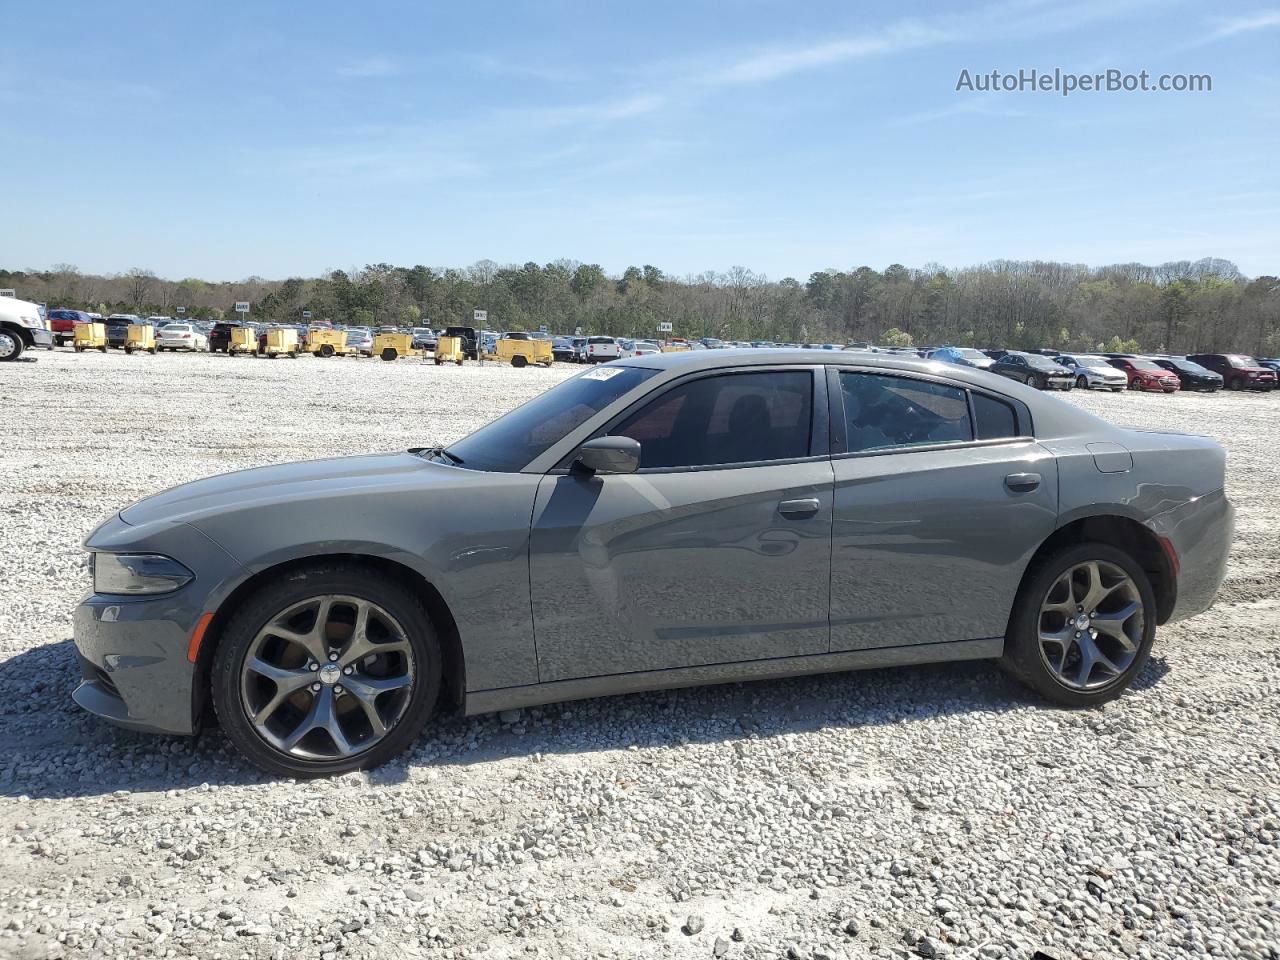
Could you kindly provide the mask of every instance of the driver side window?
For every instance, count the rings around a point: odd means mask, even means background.
[[[895,447],[971,441],[974,437],[965,390],[943,384],[889,375],[841,371],[840,380],[846,428],[847,452],[852,453]]]

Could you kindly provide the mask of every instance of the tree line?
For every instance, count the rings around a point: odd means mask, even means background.
[[[473,309],[487,309],[490,329],[547,329],[553,332],[653,337],[659,323],[671,323],[674,336],[791,342],[866,342],[894,345],[940,344],[1082,350],[1112,349],[1175,353],[1237,351],[1271,356],[1280,353],[1280,279],[1272,275],[1248,279],[1230,261],[1210,258],[1150,266],[1133,263],[1098,267],[1042,261],[995,261],[954,270],[939,266],[833,269],[814,272],[803,282],[790,277],[774,281],[743,267],[676,278],[651,265],[631,266],[619,275],[607,273],[600,265],[569,260],[504,266],[485,259],[465,268],[400,267],[382,263],[305,278],[216,282],[193,278],[169,280],[138,268],[117,275],[93,275],[61,263],[48,270],[0,271],[0,287],[13,287],[23,299],[100,312],[174,315],[180,305],[189,317],[215,319],[231,315],[235,301],[250,301],[253,320],[298,321],[307,310],[313,318],[356,325],[470,325]]]

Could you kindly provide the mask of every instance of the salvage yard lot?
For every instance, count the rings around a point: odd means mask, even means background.
[[[1212,611],[1159,631],[1152,662],[1131,692],[1101,710],[1074,713],[1037,704],[987,664],[960,664],[693,689],[547,706],[506,724],[493,716],[441,719],[407,754],[374,773],[306,784],[266,779],[238,757],[215,729],[195,741],[123,733],[76,709],[69,613],[88,583],[79,542],[98,521],[137,497],[211,473],[300,459],[447,443],[577,370],[339,360],[73,354],[60,351],[2,371],[0,477],[0,956],[355,957],[477,956],[848,957],[922,955],[1027,958],[1038,948],[1052,957],[1280,956],[1280,438],[1280,395],[1067,394],[1063,397],[1121,425],[1209,433],[1225,445],[1238,529],[1227,579]]]

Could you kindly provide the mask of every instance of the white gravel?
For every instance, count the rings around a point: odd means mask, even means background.
[[[1210,432],[1227,446],[1238,539],[1219,604],[1205,616],[1160,630],[1155,656],[1135,691],[1101,710],[1074,714],[1032,702],[985,663],[714,687],[558,705],[506,717],[444,718],[402,759],[374,773],[309,784],[268,780],[239,759],[216,729],[197,740],[127,734],[83,714],[68,700],[75,681],[68,614],[87,584],[79,541],[97,521],[138,496],[209,473],[294,459],[447,442],[574,371],[372,362],[56,353],[0,368],[0,491],[0,957],[903,957],[1066,958],[1209,956],[1280,959],[1280,489],[1277,485],[1280,396],[1071,394],[1070,399],[1123,424]]]

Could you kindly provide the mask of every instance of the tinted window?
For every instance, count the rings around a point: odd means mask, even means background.
[[[808,371],[726,374],[698,379],[673,388],[611,430],[609,434],[632,437],[642,444],[641,469],[720,465],[793,459],[809,455],[812,405],[812,374]]]
[[[848,452],[857,452],[891,447],[973,440],[965,390],[953,386],[886,375],[842,372],[840,376],[845,417]]]
[[[635,367],[610,366],[596,368],[563,382],[451,446],[449,452],[462,460],[462,466],[479,470],[501,472],[518,472],[572,430],[619,397],[654,375],[657,371]]]
[[[994,439],[1021,435],[1014,410],[1009,404],[986,395],[974,392],[972,398],[978,439]]]

